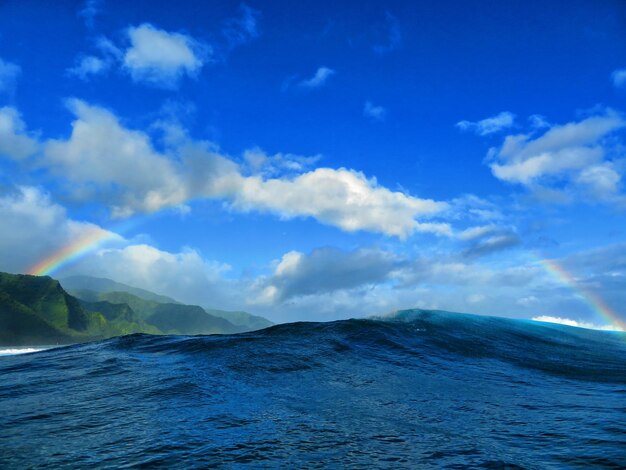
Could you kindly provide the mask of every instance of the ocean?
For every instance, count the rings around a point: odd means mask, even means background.
[[[626,334],[499,318],[416,310],[405,311],[389,319],[283,324],[256,332],[227,336],[166,336],[132,335],[104,341],[0,357],[0,468],[209,468],[488,468],[497,469],[626,468]]]

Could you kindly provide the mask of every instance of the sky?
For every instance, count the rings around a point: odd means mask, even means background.
[[[0,9],[0,271],[66,276],[81,274],[104,277],[208,307],[249,311],[276,321],[322,321],[389,313],[397,309],[420,307],[527,319],[538,318],[591,327],[619,327],[626,319],[626,8],[624,1],[314,1],[192,1],[162,2],[1,0]]]

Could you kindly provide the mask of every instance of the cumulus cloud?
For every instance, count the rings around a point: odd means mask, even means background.
[[[616,171],[615,166],[612,162],[605,162],[602,164],[595,165],[582,169],[575,178],[575,182],[584,188],[596,199],[608,199],[619,192],[621,179],[621,175]]]
[[[377,43],[373,45],[372,49],[376,54],[383,55],[398,49],[402,43],[402,32],[397,18],[389,12],[386,12],[384,24],[375,31],[376,36],[378,36]]]
[[[47,194],[36,188],[23,186],[13,188],[0,196],[0,218],[6,226],[12,229],[0,231],[0,270],[5,271],[23,273],[28,272],[35,265],[72,241],[97,232],[105,232],[101,228],[93,224],[75,221],[68,218],[64,208],[52,202]],[[117,239],[115,235],[111,234],[111,239]]]
[[[117,64],[123,64],[124,52],[109,39],[103,36],[99,36],[95,41],[95,48],[99,51],[99,55],[80,55],[76,58],[74,66],[66,70],[67,74],[81,79],[86,81],[95,76],[106,74],[110,70]]]
[[[366,101],[364,106],[363,111],[364,116],[369,118],[374,121],[384,121],[386,117],[387,111],[383,106],[377,106],[373,105],[370,101]]]
[[[147,244],[132,244],[122,247],[109,247],[98,250],[74,268],[74,271],[89,275],[109,278],[133,286],[164,294],[184,302],[211,307],[241,307],[244,302],[236,303],[232,289],[222,275],[231,269],[227,264],[204,259],[198,251],[191,248],[185,248],[178,252],[168,252]]]
[[[302,81],[299,84],[300,87],[308,89],[314,89],[319,88],[325,85],[329,78],[336,73],[333,69],[323,66],[318,68],[314,75],[310,78]]]
[[[348,232],[363,230],[378,232],[403,238],[417,231],[429,232],[450,236],[451,230],[448,224],[443,223],[421,222],[416,219],[420,216],[430,216],[442,211],[447,207],[445,203],[426,199],[419,199],[400,192],[393,192],[377,183],[375,179],[368,179],[361,173],[353,170],[341,169],[319,168],[290,179],[276,179],[264,180],[259,177],[251,177],[241,180],[238,190],[233,194],[233,207],[242,210],[257,210],[273,212],[285,218],[308,216],[312,217],[323,223],[336,226]]]
[[[75,66],[67,70],[68,73],[81,79],[86,80],[92,76],[103,74],[111,68],[111,61],[95,56],[84,56],[79,58]]]
[[[566,318],[557,317],[549,316],[539,316],[531,318],[533,321],[559,324],[582,328],[598,330],[619,331],[624,331],[621,327],[614,325],[598,325],[591,323],[583,321],[579,321]]]
[[[210,51],[210,47],[185,34],[170,32],[157,28],[150,24],[145,23],[138,26],[128,28],[127,32],[130,43],[130,47],[124,52],[123,65],[134,81],[147,83],[157,86],[168,88],[174,88],[183,76],[195,77],[206,61]]]
[[[17,160],[21,160],[34,154],[38,149],[38,144],[36,138],[29,134],[23,121],[19,113],[15,108],[5,106],[0,109],[0,157],[6,157]]]
[[[611,77],[613,84],[616,88],[621,88],[626,86],[626,69],[619,69],[614,71],[611,75]]]
[[[92,188],[93,194],[85,193],[92,197],[99,192],[112,206],[114,214],[121,216],[130,215],[135,211],[153,212],[165,206],[174,206],[182,203],[188,196],[174,163],[154,150],[147,135],[143,133],[124,129],[113,114],[101,108],[90,106],[80,100],[70,100],[68,105],[77,118],[72,125],[72,134],[68,140],[48,140],[45,149],[45,161],[48,168],[58,176],[68,180],[75,186],[74,190],[87,191]],[[99,187],[103,191],[94,191]]]
[[[238,304],[236,300],[241,294],[242,289],[235,289],[221,276],[231,268],[223,263],[204,259],[198,251],[186,247],[178,252],[168,252],[146,244],[137,244],[97,225],[71,219],[63,207],[53,202],[48,195],[39,189],[31,187],[17,187],[0,196],[0,218],[12,229],[0,231],[0,271],[23,273],[29,272],[31,268],[58,251],[87,236],[91,237],[96,233],[107,240],[107,244],[94,250],[77,263],[54,275],[84,274],[109,278],[170,296],[181,301],[211,306],[243,307],[243,299]]]
[[[626,122],[622,116],[610,109],[601,114],[589,117],[578,122],[573,122],[563,125],[553,125],[542,135],[535,137],[524,134],[506,136],[501,148],[491,148],[487,158],[493,175],[504,181],[520,184],[532,188],[547,189],[556,184],[577,184],[586,188],[596,196],[606,196],[617,192],[621,177],[611,159],[611,143],[606,139],[614,132],[626,127]]]
[[[319,157],[304,157],[281,153],[269,156],[258,148],[244,153],[245,165],[240,165],[221,153],[212,143],[189,139],[183,130],[169,131],[165,150],[157,151],[148,135],[140,131],[126,129],[110,111],[76,100],[69,100],[69,107],[76,116],[69,139],[50,139],[45,145],[44,156],[40,164],[58,178],[67,182],[68,189],[79,199],[98,200],[112,208],[113,216],[124,217],[139,212],[149,213],[168,207],[180,207],[191,199],[213,198],[225,200],[231,209],[241,211],[256,211],[273,213],[284,219],[310,217],[349,232],[363,230],[404,238],[418,231],[451,236],[451,228],[447,223],[432,221],[433,217],[447,209],[447,203],[414,197],[402,192],[392,191],[378,184],[375,178],[368,178],[356,170],[323,168],[308,169]]]
[[[6,61],[0,58],[0,93],[5,92],[11,93],[14,89],[18,78],[21,73],[21,67],[17,64]]]
[[[196,78],[204,66],[226,59],[228,55],[234,48],[249,43],[260,36],[258,24],[261,13],[242,2],[239,8],[239,16],[224,20],[222,30],[214,35],[211,44],[185,33],[167,31],[149,23],[129,27],[124,30],[121,40],[117,43],[103,36],[95,38],[94,45],[98,52],[94,54],[81,54],[76,58],[74,66],[67,69],[68,74],[86,80],[118,67],[132,78],[134,82],[171,90],[176,89],[183,77]],[[101,12],[103,0],[87,0],[78,14],[84,17],[88,28],[92,29],[95,17]]]
[[[350,252],[346,252],[333,248],[319,248],[307,255],[294,251],[285,254],[277,265],[272,276],[257,283],[260,293],[257,302],[262,303],[279,303],[294,297],[323,294],[339,290],[355,288],[370,284],[384,282],[398,264],[398,258],[391,253],[373,249],[361,249]]]
[[[461,131],[470,131],[474,132],[478,135],[483,136],[495,133],[511,127],[513,126],[515,118],[514,114],[504,111],[495,116],[483,119],[477,122],[473,122],[465,120],[459,121],[456,125]]]

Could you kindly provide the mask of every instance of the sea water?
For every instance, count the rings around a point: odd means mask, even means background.
[[[388,320],[353,320],[324,323],[292,323],[241,335],[193,337],[134,335],[93,343],[52,349],[31,354],[0,357],[0,468],[122,467],[203,468],[209,466],[231,468],[617,468],[626,468],[626,335],[532,322],[412,310]]]

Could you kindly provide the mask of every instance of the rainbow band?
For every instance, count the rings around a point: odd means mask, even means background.
[[[119,235],[102,229],[93,229],[38,263],[29,270],[29,274],[42,276],[51,274],[57,271],[63,267],[79,259],[100,246],[103,242],[119,238]]]
[[[574,277],[555,261],[547,259],[542,259],[538,262],[549,272],[562,282],[579,293],[590,307],[601,317],[614,327],[626,330],[626,323],[622,321],[618,314],[611,309],[601,298],[594,293],[580,286]]]

